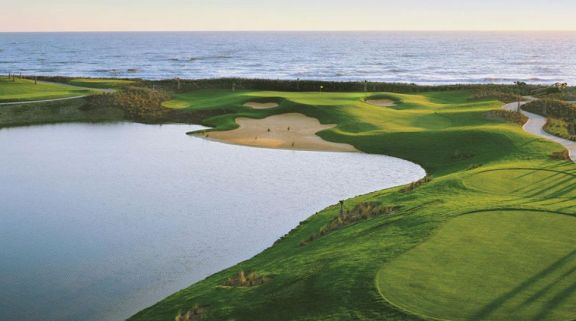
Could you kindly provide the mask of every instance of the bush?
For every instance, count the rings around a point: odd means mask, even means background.
[[[177,315],[176,314],[175,321],[199,321],[203,319],[206,313],[206,308],[197,304],[192,307],[192,309],[184,313],[181,310]]]
[[[353,209],[345,211],[320,228],[319,232],[311,235],[306,239],[301,241],[300,246],[306,245],[322,236],[326,235],[336,230],[362,220],[366,220],[370,218],[382,215],[388,215],[396,212],[401,208],[398,206],[383,206],[379,203],[375,202],[364,202],[355,206]]]
[[[489,88],[483,88],[475,90],[474,93],[470,96],[470,100],[497,100],[505,103],[509,103],[519,101],[522,97],[512,92],[507,92],[499,90],[492,89],[488,87]]]
[[[141,121],[153,121],[159,119],[166,113],[166,109],[162,107],[162,102],[170,99],[171,97],[166,91],[140,87],[128,87],[119,91],[112,93],[107,93],[88,97],[87,102],[87,108],[97,108],[110,107],[122,109],[130,119]]]
[[[559,152],[555,152],[550,155],[550,159],[557,160],[571,160],[569,153],[567,150],[566,150]]]
[[[418,181],[412,183],[405,187],[400,190],[400,192],[404,193],[408,193],[413,191],[417,188],[432,181],[432,178],[429,176],[427,176],[422,179]]]
[[[523,110],[545,116],[568,120],[576,120],[576,108],[573,104],[558,100],[550,99],[543,99],[530,102],[526,104],[522,107]]]
[[[521,125],[525,124],[528,120],[528,117],[527,117],[520,112],[503,110],[494,110],[487,113],[486,116],[488,119],[492,119],[506,121],[514,123]]]
[[[271,278],[264,276],[260,276],[255,272],[247,273],[241,270],[237,275],[229,278],[224,282],[224,286],[231,287],[251,287],[261,285],[270,281]]]
[[[553,135],[564,138],[569,140],[576,141],[576,133],[575,129],[576,125],[576,121],[574,120],[569,121],[561,119],[554,118],[548,117],[547,122],[544,128],[545,131]]]

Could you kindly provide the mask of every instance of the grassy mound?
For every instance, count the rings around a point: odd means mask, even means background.
[[[459,216],[451,220],[439,229],[430,239],[388,264],[378,272],[378,287],[386,299],[393,304],[416,315],[445,320],[569,320],[576,318],[576,312],[573,308],[576,304],[576,248],[572,239],[576,232],[576,218],[547,212],[507,211],[496,211]]]

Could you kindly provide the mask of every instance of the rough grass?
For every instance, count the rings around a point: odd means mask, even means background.
[[[572,187],[576,182],[576,166],[570,162],[549,159],[551,154],[562,151],[560,146],[526,134],[518,124],[487,119],[485,113],[500,109],[502,102],[494,100],[472,100],[469,91],[429,92],[416,94],[380,93],[343,93],[201,90],[178,95],[168,106],[193,111],[209,111],[219,114],[205,119],[203,123],[218,130],[236,128],[235,117],[263,118],[275,114],[298,112],[318,119],[323,123],[335,123],[338,127],[318,133],[326,140],[348,143],[365,152],[396,156],[421,164],[434,179],[405,194],[402,187],[372,193],[346,201],[348,209],[365,202],[386,206],[392,204],[399,209],[390,215],[376,216],[341,227],[302,247],[300,242],[332,222],[340,215],[338,205],[328,208],[311,217],[268,249],[255,257],[197,283],[136,314],[130,320],[167,320],[197,304],[210,306],[205,320],[418,320],[417,314],[462,311],[472,316],[498,297],[502,290],[512,290],[533,278],[534,271],[543,270],[570,249],[565,237],[575,225],[572,218],[562,217],[540,222],[540,217],[516,224],[516,218],[487,214],[481,223],[465,225],[472,236],[480,236],[493,225],[498,234],[481,249],[454,248],[452,254],[459,272],[474,270],[477,261],[466,261],[466,256],[483,249],[496,252],[489,269],[480,270],[468,280],[469,275],[461,273],[442,289],[452,293],[467,291],[467,296],[478,295],[478,300],[471,303],[438,294],[436,308],[418,304],[420,311],[404,305],[408,311],[386,302],[379,292],[388,293],[402,289],[385,287],[395,278],[381,273],[376,283],[377,272],[441,234],[441,230],[465,213],[492,209],[517,208],[522,213],[538,210],[576,214],[576,201]],[[573,288],[562,282],[563,289],[526,302],[522,312],[503,305],[495,314],[505,320],[518,320],[525,316],[546,318],[567,315],[565,307],[576,303],[571,293],[560,305],[554,297]],[[220,285],[240,270],[253,271],[274,276],[274,281],[255,288],[243,289],[223,289]],[[466,288],[465,282],[492,278],[505,281],[497,290]],[[273,97],[281,106],[268,110],[256,110],[242,106],[245,102]],[[364,99],[379,95],[397,101],[393,109],[367,105]],[[416,271],[451,267],[431,258],[426,264],[413,260],[409,263]],[[548,236],[549,242],[535,240],[539,259],[532,258],[528,241],[518,235]],[[422,286],[433,287],[436,279],[422,280]],[[543,284],[554,281],[554,275],[537,280]],[[508,251],[515,260],[513,267],[507,257]],[[524,265],[530,269],[516,274],[507,271],[520,271]],[[558,227],[558,239],[552,239]],[[505,238],[509,230],[512,240]]]
[[[18,105],[0,106],[0,128],[22,126],[40,124],[47,124],[73,122],[110,122],[127,120],[122,110],[111,108],[85,109],[85,99],[77,99],[79,100],[62,101],[58,101],[47,103]]]
[[[89,95],[97,92],[91,89],[53,83],[41,82],[40,80],[36,85],[33,80],[21,79],[11,80],[6,77],[0,77],[0,102],[16,102],[53,99],[71,97]]]

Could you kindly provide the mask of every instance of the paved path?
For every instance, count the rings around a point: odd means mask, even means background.
[[[52,102],[68,100],[77,99],[83,98],[89,96],[87,95],[83,95],[81,96],[68,97],[62,98],[52,99],[42,100],[28,101],[10,102],[0,103],[0,106],[5,105],[15,105],[32,104],[39,103]]]
[[[528,117],[528,121],[526,123],[522,128],[527,132],[539,136],[543,138],[560,144],[568,150],[570,157],[572,161],[576,162],[576,142],[552,135],[544,131],[544,127],[547,121],[545,117],[532,113],[525,111],[520,109],[521,113],[527,117]],[[519,103],[515,102],[503,106],[503,110],[514,111],[518,111]],[[529,97],[528,96],[528,101],[520,102],[520,106],[525,104],[534,98]]]
[[[7,105],[17,105],[30,104],[61,101],[84,98],[90,95],[82,95],[80,96],[68,97],[52,99],[40,100],[28,101],[10,102],[0,103],[0,106]],[[117,90],[110,88],[97,88],[81,87],[73,85],[62,83],[58,83],[52,82],[42,81],[42,83],[52,84],[62,86],[70,87],[70,88],[86,90],[86,89],[90,89],[98,91],[105,93],[112,93]]]

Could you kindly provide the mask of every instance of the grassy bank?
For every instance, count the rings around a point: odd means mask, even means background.
[[[0,106],[0,128],[47,124],[78,122],[113,122],[127,120],[122,110],[114,108],[85,109],[85,100],[79,99],[71,101],[58,101],[39,104],[28,104],[18,105]]]
[[[337,127],[319,133],[325,140],[350,144],[363,152],[401,157],[424,166],[430,176],[418,183],[376,192],[346,200],[343,215],[335,205],[313,215],[268,249],[251,259],[209,277],[136,314],[130,320],[298,320],[410,320],[433,319],[458,320],[559,320],[576,318],[571,308],[576,302],[573,273],[576,269],[572,237],[576,223],[576,166],[572,162],[551,159],[552,154],[562,151],[562,147],[527,134],[521,128],[522,118],[498,112],[504,102],[514,98],[513,87],[482,86],[420,87],[412,85],[378,84],[364,93],[363,83],[324,83],[323,93],[317,91],[318,82],[212,80],[208,81],[169,81],[141,84],[174,92],[173,98],[161,103],[164,109],[149,120],[159,122],[200,122],[217,130],[237,128],[235,118],[243,117],[260,119],[283,113],[301,113]],[[258,109],[245,106],[246,102],[277,103],[276,108]],[[394,104],[383,108],[366,102],[372,99],[388,99]],[[235,91],[225,87],[234,84]]]

